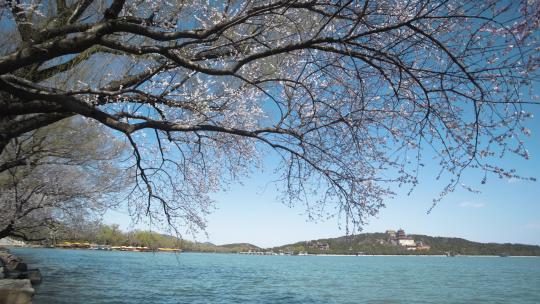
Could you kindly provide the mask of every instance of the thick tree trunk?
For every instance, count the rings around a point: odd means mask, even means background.
[[[16,120],[9,116],[0,117],[0,155],[11,139],[15,138],[27,132],[33,131],[59,121],[65,118],[73,116],[73,113],[44,113],[46,114],[28,115],[24,117]]]
[[[9,140],[0,140],[0,156],[1,156],[4,149],[7,145],[9,142]],[[0,164],[1,166],[1,161]]]
[[[11,236],[14,230],[14,227],[13,222],[11,222],[5,227],[1,229],[3,230],[0,230],[0,239],[4,238],[5,237]]]
[[[10,117],[4,116],[0,116],[0,156],[1,156],[5,148],[8,144],[10,139],[9,138],[8,131],[7,127],[8,127]],[[0,162],[1,162],[1,158],[0,158]],[[0,96],[1,98],[1,93]]]

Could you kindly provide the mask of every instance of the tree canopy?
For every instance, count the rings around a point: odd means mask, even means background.
[[[522,125],[529,116],[524,105],[536,103],[528,91],[538,79],[540,2],[536,1],[417,0],[401,1],[315,1],[146,1],[100,0],[16,1],[5,1],[1,8],[0,93],[0,152],[17,137],[75,114],[89,118],[117,131],[130,144],[136,184],[128,197],[133,214],[165,219],[171,224],[187,224],[204,228],[203,217],[210,205],[208,194],[243,176],[267,154],[279,155],[283,197],[292,203],[304,202],[313,213],[329,204],[337,207],[348,223],[358,227],[366,216],[376,214],[397,185],[415,186],[427,154],[440,168],[442,173],[452,176],[441,197],[458,186],[464,169],[471,168],[502,177],[517,177],[515,171],[496,166],[495,158],[512,153],[528,159],[522,138],[531,132]]]
[[[0,160],[3,167],[0,173],[0,237],[13,236],[29,240],[44,238],[61,223],[81,222],[84,218],[86,222],[91,218],[118,204],[118,199],[114,196],[122,191],[130,178],[130,174],[124,170],[119,162],[126,146],[117,140],[102,126],[95,123],[87,122],[80,118],[71,118],[24,134],[10,141],[0,156]]]

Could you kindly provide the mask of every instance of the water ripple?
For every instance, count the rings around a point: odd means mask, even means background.
[[[104,303],[282,303],[340,303],[392,304],[399,303],[512,303],[535,304],[540,303],[540,258],[499,258],[383,257],[245,256],[239,255],[183,253],[179,255],[164,253],[160,254],[144,253],[41,249],[15,249],[16,253],[42,271],[45,280],[37,289],[36,304],[77,303],[93,304]]]

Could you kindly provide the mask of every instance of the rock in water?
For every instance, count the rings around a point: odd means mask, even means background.
[[[26,263],[23,263],[21,259],[18,257],[8,252],[4,251],[0,251],[0,260],[2,260],[4,264],[7,271],[26,271],[27,267]]]
[[[30,304],[32,300],[34,293],[34,289],[32,288],[30,280],[26,279],[22,280],[2,279],[0,282],[0,304]]]
[[[42,281],[42,276],[39,270],[40,269],[30,269],[25,272],[25,277],[31,281],[31,284],[40,284]]]
[[[9,279],[28,279],[30,280],[32,284],[40,284],[42,280],[42,277],[40,272],[39,269],[29,269],[25,271],[11,271],[5,274],[5,277]]]

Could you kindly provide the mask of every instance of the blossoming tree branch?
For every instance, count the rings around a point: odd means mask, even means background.
[[[337,212],[352,226],[361,226],[367,216],[376,214],[397,186],[413,187],[419,182],[418,173],[426,160],[435,163],[449,182],[433,202],[459,186],[463,171],[467,168],[506,178],[518,177],[512,169],[497,167],[495,159],[510,153],[529,158],[522,139],[530,132],[522,124],[528,118],[527,105],[536,103],[531,87],[538,78],[540,1],[391,0],[337,1],[314,0],[302,1],[114,1],[90,0],[24,1],[6,0],[1,6],[0,93],[0,152],[21,136],[72,116],[81,116],[116,131],[113,137],[124,137],[130,149],[129,164],[133,182],[128,198],[132,215],[165,219],[172,225],[188,224],[203,229],[204,215],[212,205],[208,195],[249,174],[268,154],[279,158],[280,189],[289,203],[303,203],[313,213]],[[7,161],[1,164],[3,172],[21,164]]]

